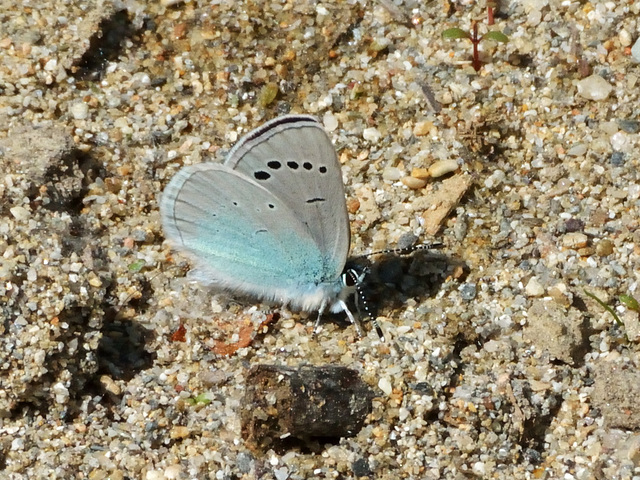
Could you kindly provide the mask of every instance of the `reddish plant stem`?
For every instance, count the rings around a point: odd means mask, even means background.
[[[477,73],[481,68],[481,63],[479,57],[478,47],[480,40],[478,37],[478,29],[477,22],[473,21],[473,31],[471,40],[473,45],[473,55],[472,66]]]

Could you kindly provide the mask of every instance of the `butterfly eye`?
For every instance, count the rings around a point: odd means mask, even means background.
[[[354,269],[348,269],[348,270],[344,272],[342,276],[344,285],[348,287],[352,287],[356,285],[358,282],[358,277]]]

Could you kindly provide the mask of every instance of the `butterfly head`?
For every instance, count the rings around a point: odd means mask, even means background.
[[[330,308],[333,313],[344,312],[355,327],[360,336],[364,336],[364,331],[360,319],[363,317],[372,323],[380,339],[384,342],[384,335],[371,310],[365,291],[365,280],[370,271],[369,267],[355,264],[351,264],[346,266],[340,277],[341,289],[337,299]],[[358,315],[354,316],[347,306],[347,301],[353,296]]]

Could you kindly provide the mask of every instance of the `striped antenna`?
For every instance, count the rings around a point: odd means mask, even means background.
[[[417,251],[431,250],[442,247],[444,243],[438,242],[428,244],[423,244],[413,245],[408,247],[389,249],[382,250],[360,255],[353,257],[353,259],[368,258],[372,256],[378,255],[389,254],[401,255],[402,256],[411,254]]]

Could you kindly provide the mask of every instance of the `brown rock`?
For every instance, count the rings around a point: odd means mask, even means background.
[[[251,370],[246,381],[247,386],[241,418],[243,436],[251,448],[262,450],[273,448],[281,448],[296,442],[309,446],[317,438],[337,438],[354,436],[361,428],[367,415],[371,412],[374,393],[355,370],[337,366],[304,366],[297,369],[272,365],[258,365]]]

